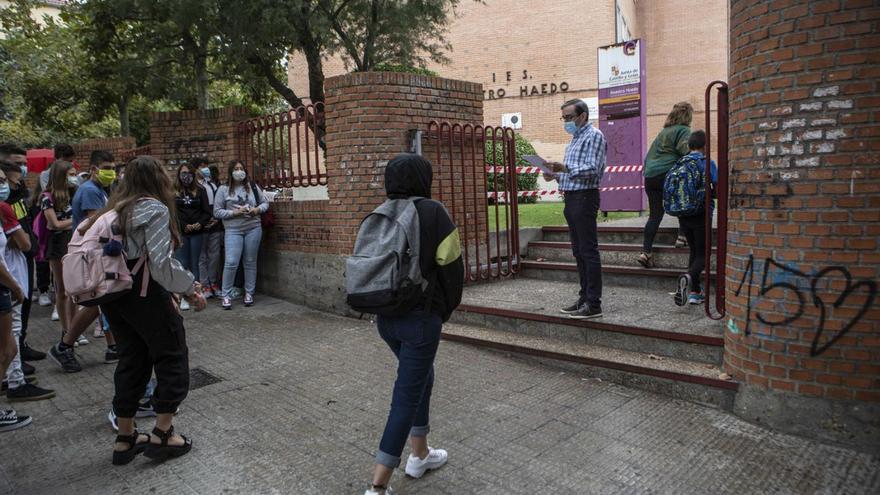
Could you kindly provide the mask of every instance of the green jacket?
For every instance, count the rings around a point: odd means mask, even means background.
[[[692,130],[688,127],[683,125],[674,125],[662,129],[653,142],[645,158],[644,177],[654,177],[666,174],[671,167],[676,163],[678,159],[689,153],[688,144],[688,140]]]

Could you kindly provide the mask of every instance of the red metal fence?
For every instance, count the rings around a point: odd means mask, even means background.
[[[710,280],[713,240],[717,244],[715,275],[715,303],[718,315],[712,313],[709,296],[705,298],[705,312],[708,317],[718,320],[724,317],[726,312],[725,290],[726,286],[726,266],[728,187],[729,166],[728,161],[729,142],[728,137],[729,112],[728,95],[728,85],[721,81],[714,81],[708,85],[705,94],[706,122],[706,174],[707,192],[711,183],[710,168],[712,132],[711,127],[711,95],[713,87],[717,86],[717,134],[717,184],[715,188],[717,200],[717,228],[713,236],[711,205],[712,195],[706,194],[705,267],[706,286],[708,290]]]
[[[445,204],[460,231],[464,263],[466,267],[465,279],[472,282],[511,276],[519,271],[519,249],[515,138],[513,130],[509,128],[431,121],[421,140],[422,152],[434,165],[434,179],[432,196]]]
[[[324,120],[324,103],[317,103],[282,112],[257,117],[238,123],[237,130],[238,155],[242,158],[250,170],[250,174],[261,186],[269,188],[302,187],[326,185],[327,181],[322,145]]]

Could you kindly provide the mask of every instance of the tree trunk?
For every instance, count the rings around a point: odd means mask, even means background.
[[[130,136],[129,101],[128,95],[124,95],[120,97],[118,105],[119,114],[120,134],[125,137]]]
[[[207,109],[209,105],[208,91],[209,79],[207,68],[207,55],[203,50],[199,50],[198,54],[195,55],[195,70],[197,97],[197,108],[201,110]]]

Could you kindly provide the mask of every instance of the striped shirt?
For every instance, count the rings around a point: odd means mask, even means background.
[[[606,162],[607,143],[601,131],[593,127],[591,123],[588,123],[576,131],[566,149],[563,163],[569,171],[555,174],[556,178],[559,183],[559,189],[564,192],[598,189],[604,173]]]
[[[170,218],[168,208],[156,199],[146,199],[136,204],[126,225],[125,250],[128,259],[138,259],[142,254],[147,254],[149,265],[150,277],[170,292],[188,295],[192,294],[194,277],[190,272],[183,268],[180,262],[172,256],[171,237],[169,228]]]

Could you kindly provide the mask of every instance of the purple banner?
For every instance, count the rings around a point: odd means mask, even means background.
[[[599,127],[608,142],[606,169],[600,188],[601,192],[600,209],[604,211],[642,211],[647,208],[643,182],[643,158],[647,150],[644,44],[640,39],[619,44],[599,48]]]

